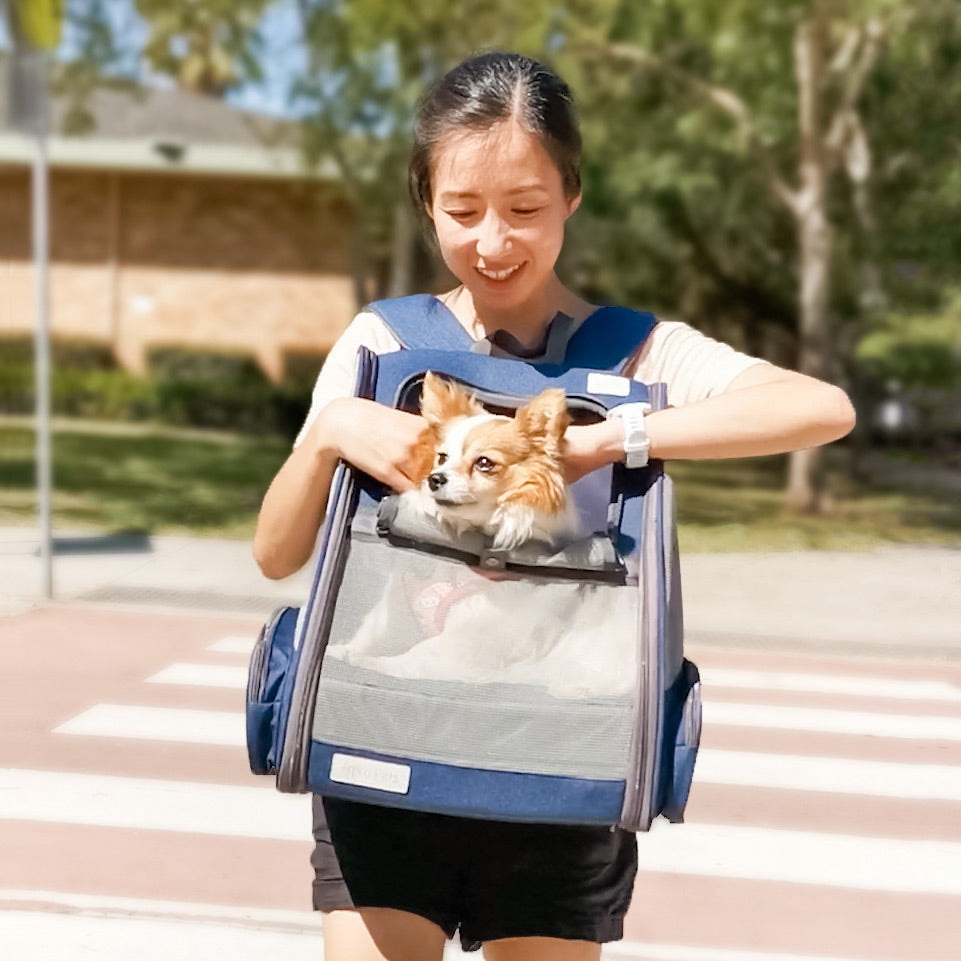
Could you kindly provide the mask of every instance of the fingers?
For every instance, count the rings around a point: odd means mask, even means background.
[[[399,493],[403,493],[415,489],[416,483],[408,476],[400,470],[394,468],[384,480],[391,488]]]

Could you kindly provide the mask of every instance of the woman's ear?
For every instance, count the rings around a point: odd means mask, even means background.
[[[580,206],[583,193],[579,192],[575,196],[569,199],[568,204],[568,210],[567,217],[572,216]]]

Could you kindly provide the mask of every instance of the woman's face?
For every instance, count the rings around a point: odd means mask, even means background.
[[[431,168],[431,214],[445,264],[472,294],[475,310],[541,309],[554,277],[554,267],[563,243],[565,221],[579,205],[580,197],[566,197],[560,172],[538,138],[512,121],[506,121],[486,131],[457,133],[442,141],[436,148]]]

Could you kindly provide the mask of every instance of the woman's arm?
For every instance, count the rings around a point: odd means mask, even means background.
[[[721,459],[775,454],[824,444],[846,435],[854,427],[855,413],[846,393],[839,388],[807,376],[771,365],[757,364],[739,374],[724,393],[688,405],[652,412],[646,419],[652,459]],[[569,475],[573,478],[623,458],[623,424],[616,420],[583,427],[572,427],[567,431]]]
[[[399,492],[413,487],[410,477],[415,460],[415,447],[425,424],[420,417],[358,398],[335,399],[325,407],[276,475],[263,500],[254,537],[253,552],[260,569],[268,578],[279,579],[295,572],[309,560],[325,511],[334,470],[339,459],[344,459]]]

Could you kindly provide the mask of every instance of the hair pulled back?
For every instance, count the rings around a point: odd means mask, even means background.
[[[539,137],[561,175],[565,193],[569,198],[577,195],[581,190],[580,171],[581,141],[572,94],[567,84],[548,68],[534,59],[513,53],[487,53],[466,60],[447,73],[428,93],[421,103],[415,120],[413,144],[409,169],[409,186],[415,206],[421,214],[427,214],[432,203],[431,166],[435,148],[446,136],[459,132],[484,131],[501,122],[514,119],[527,131]]]

